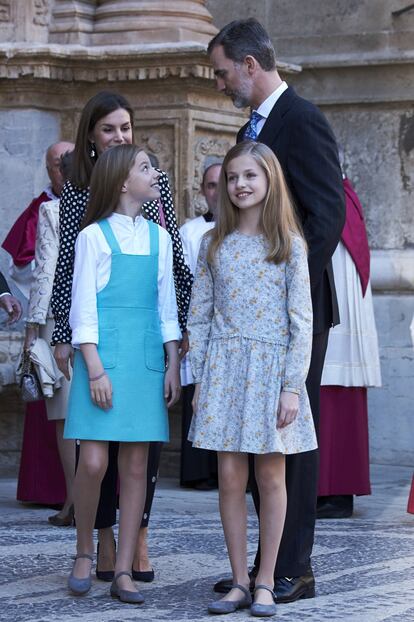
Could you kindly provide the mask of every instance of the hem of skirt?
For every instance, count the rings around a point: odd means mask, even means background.
[[[110,438],[107,436],[103,437],[103,436],[91,438],[91,436],[75,436],[72,434],[68,435],[64,435],[64,439],[96,441],[109,442],[169,442],[169,436],[153,435],[149,438],[147,437],[133,438],[132,439],[130,435],[128,438],[122,437],[117,437],[111,436]]]
[[[210,450],[220,452],[227,452],[242,453],[258,455],[262,455],[272,453],[278,453],[284,455],[293,455],[306,452],[315,450],[317,449],[317,445],[312,446],[295,450],[282,450],[279,448],[267,448],[263,451],[259,451],[253,448],[223,448],[197,444],[192,443],[193,448]]]

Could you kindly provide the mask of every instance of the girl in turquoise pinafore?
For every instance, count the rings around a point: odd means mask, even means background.
[[[77,239],[70,320],[76,353],[64,437],[80,439],[80,454],[74,487],[75,510],[77,533],[77,555],[68,583],[70,591],[76,595],[85,594],[91,587],[90,571],[93,552],[93,530],[101,483],[106,470],[108,457],[108,441],[119,441],[120,514],[115,576],[109,593],[124,602],[141,603],[145,600],[132,583],[131,571],[139,525],[145,502],[147,456],[149,441],[168,441],[167,408],[177,401],[180,391],[178,353],[179,328],[172,270],[172,249],[169,233],[140,215],[141,204],[159,197],[158,174],[152,167],[146,153],[133,145],[123,145],[104,152],[96,164],[91,178],[90,199],[82,230]]]

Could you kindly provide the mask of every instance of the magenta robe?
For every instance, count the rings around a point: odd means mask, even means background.
[[[58,505],[64,502],[66,495],[65,481],[57,446],[55,421],[48,422],[44,400],[27,404],[25,419],[22,448],[17,491],[17,500],[47,505]],[[33,200],[15,222],[2,245],[5,250],[11,255],[16,266],[22,267],[30,263],[35,258],[35,247],[39,208],[42,203],[51,200],[52,196],[46,190]]]
[[[320,454],[318,496],[345,495],[366,495],[371,493],[369,470],[369,454],[367,389],[363,387],[322,386],[320,392],[320,417],[319,448]],[[340,238],[354,262],[361,282],[362,294],[365,295],[370,273],[370,255],[362,206],[349,180],[345,178],[343,181],[346,201],[346,221]]]

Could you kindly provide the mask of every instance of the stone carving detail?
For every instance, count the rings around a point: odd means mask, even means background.
[[[7,22],[11,21],[11,0],[0,0],[0,22]]]
[[[171,186],[173,186],[173,131],[173,127],[166,129],[159,128],[148,131],[148,129],[139,129],[135,131],[136,143],[144,148],[149,153],[153,154],[158,160],[160,168],[166,172],[169,176]]]
[[[224,157],[227,152],[234,143],[234,135],[227,138],[212,138],[205,136],[198,139],[195,143],[194,154],[194,176],[192,188],[192,192],[193,196],[191,209],[192,213],[191,216],[201,214],[206,212],[206,205],[205,200],[200,191],[205,159],[209,156]]]
[[[123,64],[126,59],[119,59],[119,67],[105,67],[100,58],[88,54],[80,60],[79,67],[66,65],[70,54],[65,59],[65,65],[59,59],[49,58],[46,64],[43,59],[35,60],[24,55],[4,63],[4,54],[0,54],[0,78],[17,79],[21,76],[57,80],[67,82],[77,81],[94,83],[98,80],[112,82],[146,80],[158,80],[162,78],[176,77],[181,79],[192,78],[213,79],[213,71],[210,67],[201,65],[144,67],[138,68]],[[85,62],[90,65],[85,68]]]
[[[47,26],[49,23],[49,13],[50,5],[49,0],[34,0],[34,10],[33,23],[37,25],[43,26]]]

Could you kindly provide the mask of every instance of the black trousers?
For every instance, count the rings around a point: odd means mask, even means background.
[[[108,442],[108,465],[107,470],[102,482],[100,496],[95,523],[95,529],[99,529],[111,527],[116,524],[117,497],[118,465],[118,454],[119,442]],[[145,506],[141,523],[141,527],[147,527],[149,521],[156,483],[158,475],[159,462],[163,443],[157,442],[153,442],[149,444],[149,449],[147,471],[147,485]]]
[[[275,577],[294,577],[304,575],[310,566],[310,561],[314,540],[319,462],[319,454],[318,450],[308,452],[286,455],[286,464],[287,510],[286,518],[275,570]],[[311,361],[306,384],[316,431],[318,436],[319,427],[320,385],[329,332],[329,328],[325,331],[314,335],[313,339]],[[254,458],[250,455],[250,486],[256,511],[259,517],[260,505],[259,493],[254,475]],[[260,540],[254,563],[256,567],[260,567]]]
[[[182,387],[182,418],[181,441],[180,480],[180,484],[184,485],[201,480],[217,479],[217,452],[198,448],[193,448],[192,444],[187,439],[193,413],[192,406],[192,401],[195,388],[195,384]]]

